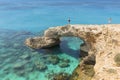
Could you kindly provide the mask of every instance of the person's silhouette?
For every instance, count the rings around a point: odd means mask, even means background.
[[[71,20],[72,19],[68,18],[68,22],[70,25]]]
[[[112,20],[112,18],[109,18],[108,21],[109,24],[111,24]]]

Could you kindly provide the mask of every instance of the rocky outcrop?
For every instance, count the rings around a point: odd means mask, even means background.
[[[61,26],[50,28],[47,30],[45,32],[43,37],[31,38],[27,39],[25,43],[29,46],[33,48],[38,48],[51,47],[59,44],[60,40],[59,38],[65,36],[73,36],[81,38],[83,41],[84,39],[85,45],[87,47],[84,47],[80,48],[85,52],[88,52],[88,56],[85,57],[78,67],[75,71],[78,72],[76,77],[75,80],[120,80],[120,58],[119,54],[120,52],[120,25],[118,24],[109,24],[107,25],[73,25]],[[88,73],[86,69],[92,70],[93,74],[91,75]],[[80,79],[81,74],[82,75],[83,75],[87,78]],[[80,74],[79,71],[79,70],[81,70]],[[45,39],[47,38],[48,40]],[[85,64],[87,65],[82,65]],[[89,75],[91,76],[86,76]],[[72,79],[74,80],[74,78]]]
[[[60,42],[59,37],[58,39],[54,38],[44,37],[37,37],[33,38],[30,38],[26,39],[25,44],[32,48],[37,49],[44,48],[48,48],[59,44]]]
[[[59,44],[60,41],[59,40],[60,37],[66,37],[70,36],[79,37],[85,41],[86,42],[88,43],[86,44],[90,43],[94,43],[95,41],[94,37],[98,35],[98,33],[100,33],[102,29],[99,27],[94,27],[92,24],[91,26],[85,25],[69,25],[65,26],[61,26],[49,28],[49,29],[45,31],[44,36],[42,37],[28,38],[25,42],[26,45],[33,48],[37,48],[38,50],[38,48],[51,47],[55,45]]]

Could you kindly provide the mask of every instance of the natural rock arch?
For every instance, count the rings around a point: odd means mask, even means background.
[[[71,36],[76,37],[78,37],[82,39],[86,44],[90,44],[95,43],[96,40],[95,39],[96,36],[99,36],[99,34],[101,31],[102,30],[98,28],[100,27],[91,27],[87,25],[79,25],[81,26],[73,25],[68,25],[66,26],[62,26],[54,27],[50,28],[44,32],[44,36],[43,37],[39,37],[31,38],[26,39],[26,43],[25,41],[26,45],[28,45],[30,47],[38,49],[41,48],[46,48],[54,46],[60,43],[60,42],[59,38],[62,37],[69,37],[67,36],[73,37]]]
[[[86,61],[84,60],[89,60],[89,56],[94,56],[96,57],[95,60],[96,63],[94,67],[95,74],[92,80],[117,80],[117,78],[120,79],[119,74],[120,76],[120,71],[115,64],[114,59],[113,57],[118,53],[120,53],[119,48],[120,50],[120,39],[119,41],[120,33],[120,25],[118,24],[110,24],[106,25],[73,25],[61,26],[49,28],[50,29],[46,30],[43,37],[39,37],[31,38],[26,39],[25,44],[30,47],[37,49],[42,48],[46,48],[54,46],[59,44],[60,42],[59,38],[64,36],[65,37],[69,36],[73,36],[81,38],[83,41],[84,39],[85,44],[89,49],[87,50],[89,55],[87,59],[83,60],[84,63]],[[108,74],[109,70],[113,70],[116,71],[117,74],[115,74],[111,76],[111,74]],[[90,77],[89,80],[91,79]],[[82,65],[82,62],[81,63]]]

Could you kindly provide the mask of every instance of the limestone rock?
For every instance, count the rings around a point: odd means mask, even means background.
[[[120,53],[120,24],[108,24],[104,25],[78,25],[62,26],[50,28],[47,30],[45,32],[43,37],[30,38],[26,40],[26,45],[30,46],[29,47],[35,48],[39,49],[37,48],[51,47],[56,45],[60,42],[59,39],[61,37],[65,37],[72,36],[81,38],[88,46],[89,44],[89,49],[84,49],[82,48],[83,51],[88,52],[88,56],[90,55],[94,55],[95,57],[95,62],[96,62],[94,66],[92,67],[87,67],[87,68],[88,69],[93,70],[93,67],[94,67],[95,74],[93,74],[93,77],[87,78],[85,79],[88,80],[120,80],[120,69],[119,65],[116,64],[116,60],[114,60],[115,56],[119,53]],[[86,62],[88,66],[90,66],[89,60],[93,61],[94,57],[93,58],[89,57],[84,61]],[[85,73],[83,72],[86,71],[86,70],[82,71],[81,65],[80,67],[81,71],[81,73]],[[107,73],[112,71],[111,70],[113,71],[114,69],[115,73]],[[45,39],[46,37],[48,38],[47,40]],[[83,60],[80,64],[82,64]],[[76,76],[80,76],[79,74]],[[76,79],[74,80],[78,80],[80,79]],[[85,80],[84,77],[83,80]],[[86,69],[86,68],[83,68],[84,69]],[[84,76],[87,77],[89,76]],[[83,67],[85,67],[84,65]]]
[[[52,38],[46,37],[37,37],[33,38],[30,38],[26,39],[25,44],[32,48],[38,49],[41,48],[48,48],[59,44],[61,42],[59,41],[61,40]]]

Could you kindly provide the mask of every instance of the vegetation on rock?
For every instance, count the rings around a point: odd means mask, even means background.
[[[114,60],[117,66],[120,66],[120,53],[119,53],[114,56]]]

